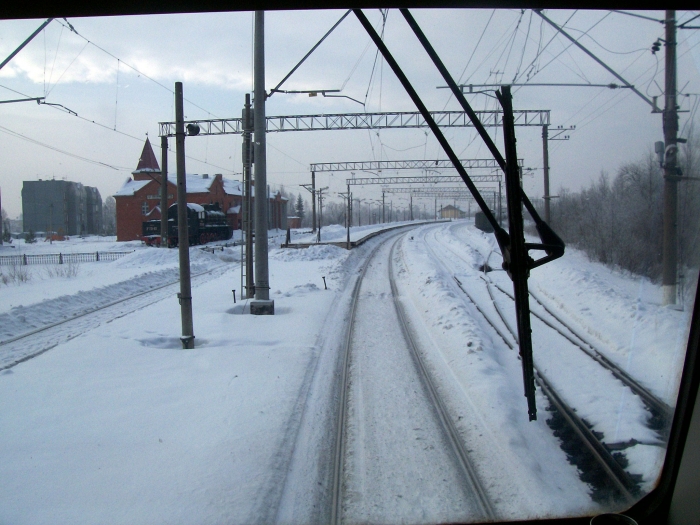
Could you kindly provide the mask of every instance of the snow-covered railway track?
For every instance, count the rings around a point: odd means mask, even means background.
[[[423,362],[415,340],[400,303],[393,273],[393,257],[398,235],[379,245],[367,260],[355,287],[351,304],[350,325],[344,350],[339,420],[336,447],[331,522],[336,523],[359,523],[391,520],[399,522],[486,520],[496,519],[495,512],[470,460],[466,447],[453,423]]]
[[[666,432],[670,429],[670,423],[673,416],[673,409],[606,356],[599,348],[597,344],[593,342],[579,330],[572,326],[543,302],[537,294],[529,289],[529,294],[543,312],[531,308],[531,314],[562,336],[610,372],[642,399],[652,413],[657,425]],[[514,302],[513,295],[502,286],[489,278],[487,272],[489,260],[492,254],[501,255],[498,251],[492,249],[490,253],[486,256],[481,267],[484,271],[483,279],[489,289],[492,300],[497,305],[490,289],[492,285]],[[456,252],[450,246],[444,246],[460,259],[465,260],[463,256]],[[501,311],[496,307],[501,317]],[[669,436],[664,435],[664,440]]]
[[[586,470],[584,464],[592,459],[595,463],[592,475],[586,475],[587,478],[595,478],[596,489],[608,493],[608,497],[634,502],[634,495],[638,490],[637,480],[626,471],[614,455],[615,450],[600,439],[601,434],[581,417],[578,411],[565,401],[563,396],[546,376],[541,367],[535,366],[535,379],[538,386],[548,399],[551,405],[558,415],[560,422],[568,427],[568,431],[558,432],[578,441],[578,443],[563,443],[568,450],[585,448],[587,458],[579,463],[579,469]],[[489,325],[511,350],[517,350],[517,335],[512,322],[508,320],[492,293],[490,284],[487,279],[478,279],[488,291],[488,300],[479,291],[465,285],[458,277],[443,257],[439,257],[429,244],[426,237],[426,246],[433,259],[442,267],[447,274],[451,275],[464,297],[470,301]],[[439,241],[434,230],[434,238],[441,248],[446,248],[453,255],[465,262],[472,264],[446,244]],[[497,316],[489,315],[495,310]],[[572,345],[567,337],[563,339]]]
[[[172,294],[172,288],[180,283],[177,279],[147,290],[126,296],[96,307],[85,310],[68,318],[42,326],[19,335],[0,341],[0,371],[8,369],[34,358],[54,348],[58,345],[72,339],[101,324],[124,316],[164,299]],[[201,284],[205,281],[205,277],[230,265],[219,265],[214,268],[192,275],[193,285]]]
[[[628,387],[645,402],[654,415],[659,421],[660,426],[666,430],[670,429],[670,423],[673,416],[673,409],[638,382],[622,369],[597,350],[594,344],[578,331],[567,323],[559,316],[538,299],[531,291],[530,295],[547,315],[543,314],[532,308],[530,313],[564,337],[572,344],[588,355],[611,373]],[[485,281],[489,286],[493,286],[513,302],[513,294],[497,283],[494,283],[484,276]],[[664,438],[669,437],[664,434]]]

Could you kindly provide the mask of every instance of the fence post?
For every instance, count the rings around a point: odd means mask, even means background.
[[[97,251],[96,254],[96,262],[99,262],[100,258],[99,260],[99,251]]]
[[[63,254],[59,253],[59,264],[63,264],[63,260],[62,255]]]
[[[23,265],[27,265],[27,258],[26,254],[23,254]]]

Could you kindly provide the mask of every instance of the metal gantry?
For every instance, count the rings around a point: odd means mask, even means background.
[[[426,160],[368,161],[341,162],[315,163],[310,165],[310,172],[359,171],[371,171],[421,169],[439,170],[446,169],[454,169],[452,162],[448,159],[430,159]],[[462,166],[466,169],[500,169],[500,167],[495,159],[460,159]],[[519,164],[522,168],[523,160],[519,158]]]
[[[275,116],[266,116],[266,132],[306,131],[329,130],[360,129],[429,128],[421,112],[378,112],[376,113],[357,113]],[[199,126],[199,135],[243,134],[242,118],[191,120],[185,123]],[[471,120],[464,111],[437,111],[429,113],[440,127],[473,127]],[[541,126],[550,124],[550,110],[516,110],[514,114],[516,126]],[[503,112],[496,110],[476,111],[484,127],[502,127]],[[159,122],[159,136],[175,136],[175,122]]]
[[[416,176],[412,177],[408,176],[386,177],[371,177],[346,179],[346,185],[372,185],[403,184],[426,184],[449,183],[457,183],[462,182],[461,176],[443,175],[431,175],[427,176]],[[498,183],[502,180],[502,176],[499,172],[498,174],[482,175],[471,175],[472,180],[476,182],[494,182]]]
[[[442,197],[451,198],[454,196],[464,196],[472,198],[472,196],[468,189],[464,187],[438,187],[434,188],[424,187],[387,187],[382,189],[383,193],[390,194],[409,194],[418,197]],[[498,192],[493,188],[478,188],[481,194],[494,193]]]

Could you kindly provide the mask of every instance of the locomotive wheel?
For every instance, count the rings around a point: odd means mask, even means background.
[[[208,242],[208,237],[206,233],[201,233],[199,239],[200,244],[204,245],[205,244]]]

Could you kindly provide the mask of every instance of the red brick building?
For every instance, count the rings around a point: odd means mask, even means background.
[[[118,192],[114,195],[116,202],[117,240],[124,241],[140,239],[142,235],[142,223],[149,220],[160,219],[160,195],[161,171],[150,143],[147,139],[136,169]],[[187,203],[212,204],[217,203],[226,214],[228,222],[232,229],[240,229],[241,215],[242,185],[240,181],[225,179],[221,174],[209,175],[186,174]],[[286,229],[286,217],[287,199],[278,194],[269,196],[269,227]],[[177,201],[176,175],[170,173],[167,178],[167,200],[169,207]]]

